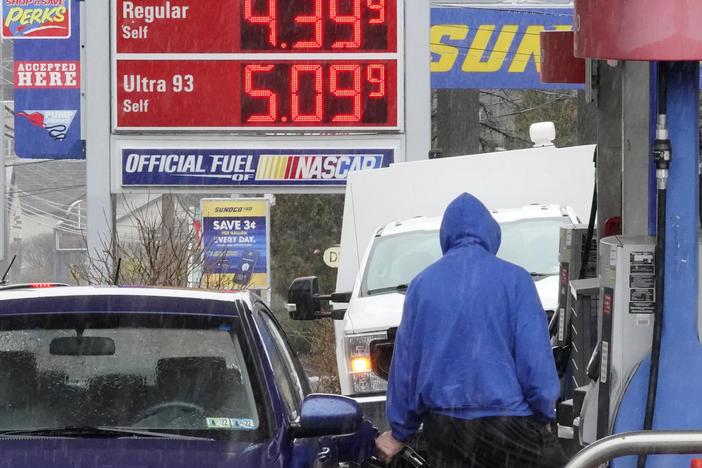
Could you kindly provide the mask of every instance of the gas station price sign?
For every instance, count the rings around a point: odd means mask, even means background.
[[[223,0],[216,2],[197,0],[118,0],[113,3],[113,127],[117,130],[160,130],[177,129],[251,131],[281,129],[285,131],[339,131],[400,130],[402,87],[398,85],[399,69],[402,65],[401,37],[403,0]]]
[[[221,0],[217,1],[197,0],[116,0],[116,21],[117,53],[227,53],[266,52],[270,53],[325,52],[397,52],[397,0]]]

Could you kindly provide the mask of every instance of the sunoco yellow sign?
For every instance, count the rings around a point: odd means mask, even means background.
[[[431,8],[431,76],[432,88],[534,88],[573,87],[573,85],[560,85],[544,84],[539,82],[540,54],[540,32],[546,30],[572,30],[572,9],[528,9],[522,8],[502,9],[454,7],[450,8]]]

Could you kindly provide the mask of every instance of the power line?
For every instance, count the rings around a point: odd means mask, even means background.
[[[26,191],[22,195],[18,195],[19,198],[23,198],[29,196],[33,196],[39,193],[51,193],[78,188],[83,188],[87,186],[84,184],[76,184],[78,185],[65,186],[51,187]]]
[[[28,162],[18,163],[20,162],[16,163],[5,164],[5,167],[17,167],[26,165],[41,164],[52,162],[56,161],[52,159],[48,159],[46,160],[41,160]]]
[[[493,116],[490,117],[494,119],[518,115],[542,108],[564,100],[565,96],[563,97],[559,97],[547,102],[529,108],[523,109],[514,112]]]
[[[33,211],[37,215],[52,219],[62,223],[70,227],[80,227],[80,225],[74,220],[58,215],[51,213],[26,203],[21,205],[21,208]]]
[[[58,217],[60,216],[62,220],[70,220],[69,216],[68,211],[71,207],[63,207],[59,205],[53,205],[47,201],[42,199],[38,199],[43,203],[46,203],[52,208],[61,212],[54,215]],[[87,216],[87,210],[83,209],[82,208],[79,212],[75,212],[74,216],[84,217]],[[6,198],[8,204],[12,204],[14,196],[8,195]],[[29,201],[24,203],[29,204]]]
[[[46,225],[59,230],[73,234],[81,234],[82,231],[70,227],[66,227],[65,225],[54,220],[53,219],[38,213],[32,211],[31,207],[23,206],[21,208],[22,213],[33,218],[35,222]]]
[[[435,5],[437,8],[456,9],[471,9],[485,11],[492,11],[501,13],[506,12],[543,16],[566,17],[573,18],[572,7],[563,6],[561,7],[556,6],[549,8],[532,9],[524,8],[499,8],[484,6],[460,4],[446,4],[440,3]],[[572,13],[555,13],[558,8],[566,11],[570,10]],[[541,10],[550,10],[548,11],[539,11]]]

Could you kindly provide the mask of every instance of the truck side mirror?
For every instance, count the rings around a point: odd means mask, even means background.
[[[292,320],[312,320],[319,317],[321,313],[321,306],[319,298],[319,289],[317,277],[313,276],[296,278],[291,284],[288,290],[287,309]]]
[[[330,295],[330,301],[337,303],[349,303],[351,299],[352,294],[351,292],[337,293],[335,292]],[[345,316],[346,309],[333,309],[331,313],[331,318],[334,320],[343,320]]]
[[[326,313],[322,314],[320,301],[322,300],[340,303],[347,303],[351,301],[352,292],[334,293],[327,295],[323,295],[319,293],[318,278],[314,276],[298,277],[293,281],[288,290],[288,298],[286,307],[292,320],[311,320],[321,318],[331,318],[335,320],[343,320],[346,310],[337,309],[332,311],[331,314]]]

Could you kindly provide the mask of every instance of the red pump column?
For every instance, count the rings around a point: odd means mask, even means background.
[[[699,60],[702,56],[702,30],[700,21],[702,17],[702,3],[698,0],[575,0],[574,20],[575,42],[575,56],[585,58],[654,61],[690,61]]]

